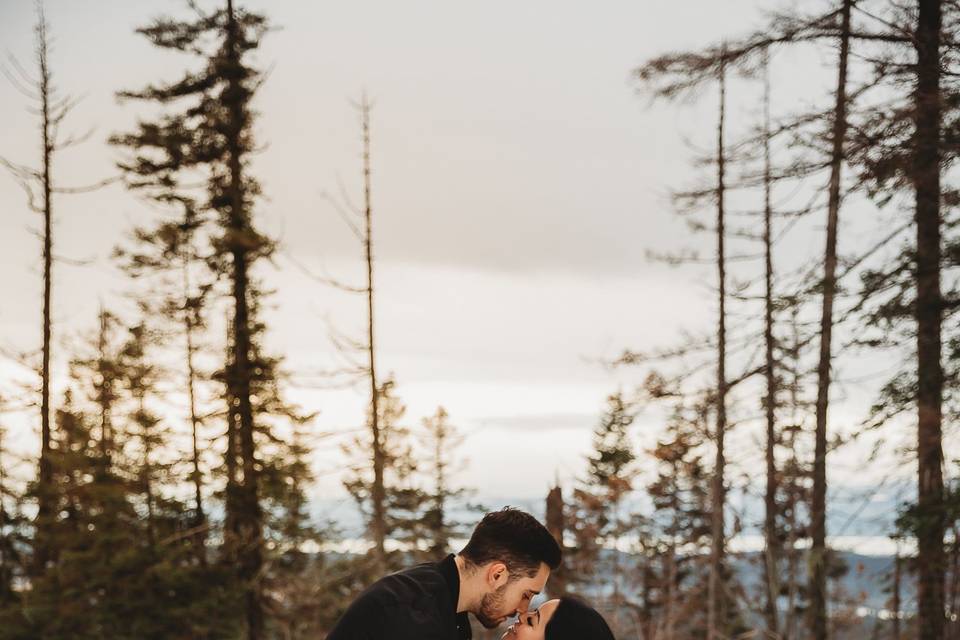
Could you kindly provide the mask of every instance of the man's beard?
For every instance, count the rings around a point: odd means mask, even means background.
[[[504,599],[504,591],[507,585],[503,585],[491,593],[484,594],[481,600],[479,611],[474,615],[477,619],[485,628],[490,629],[496,628],[505,619],[504,615],[499,612]]]

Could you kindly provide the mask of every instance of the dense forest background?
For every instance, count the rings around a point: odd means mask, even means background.
[[[588,420],[572,420],[575,464],[556,454],[565,438],[505,430],[477,470],[476,428],[465,430],[443,394],[407,408],[403,359],[385,361],[381,340],[421,324],[418,295],[463,307],[477,280],[405,283],[416,295],[388,315],[379,308],[402,269],[380,255],[381,245],[428,252],[432,231],[454,223],[379,196],[378,181],[393,168],[377,156],[380,135],[397,149],[391,109],[363,91],[342,104],[355,146],[340,162],[350,176],[283,185],[304,210],[334,222],[337,259],[355,266],[345,279],[325,269],[323,251],[304,262],[277,228],[277,201],[261,177],[271,141],[266,100],[274,68],[260,45],[289,35],[264,12],[230,0],[180,3],[136,26],[140,47],[161,54],[112,95],[125,117],[103,129],[81,121],[84,79],[58,74],[58,65],[83,52],[58,49],[56,34],[79,27],[54,22],[42,1],[0,11],[32,19],[32,49],[11,51],[4,64],[4,114],[23,109],[1,149],[5,237],[17,236],[4,260],[4,297],[34,305],[0,313],[8,331],[0,348],[0,638],[322,638],[355,594],[386,571],[453,553],[482,511],[512,502],[536,512],[565,546],[564,566],[550,579],[549,594],[580,593],[604,612],[619,638],[960,639],[960,489],[956,481],[960,334],[952,332],[958,301],[957,190],[951,185],[958,137],[960,5],[949,1],[831,0],[737,17],[741,31],[698,27],[708,38],[625,60],[618,72],[638,123],[655,111],[681,114],[673,143],[690,162],[680,178],[656,185],[674,222],[631,201],[608,249],[590,257],[591,229],[617,191],[594,198],[587,184],[557,184],[556,189],[583,189],[567,219],[548,197],[471,219],[457,237],[465,253],[482,244],[490,264],[520,260],[538,246],[576,273],[624,251],[643,286],[580,299],[538,292],[552,315],[617,317],[636,304],[646,324],[605,349],[553,336],[551,350],[521,352],[549,374],[558,354],[583,361],[606,386]],[[550,320],[530,328],[519,306],[502,306],[454,329],[469,368],[519,327],[550,336]],[[311,315],[307,343],[277,338],[282,309],[294,300],[334,300],[335,318]],[[563,144],[547,150],[555,163],[605,173],[611,161]],[[103,192],[125,194],[127,225],[88,215],[90,199]],[[68,158],[92,147],[110,159],[110,170],[93,176]],[[304,94],[323,86],[320,63],[300,66]],[[326,399],[345,392],[358,399],[325,423]],[[520,104],[518,119],[552,129],[552,115]],[[326,152],[319,139],[294,164],[299,172]],[[512,399],[491,392],[473,401],[496,411]],[[417,149],[451,164],[460,151],[451,147]],[[75,318],[77,296],[97,300],[97,312]],[[85,254],[81,237],[108,243],[106,255]],[[442,193],[446,180],[424,175],[417,189]],[[303,367],[302,351],[329,350],[322,364]],[[654,165],[664,149],[636,140]],[[629,170],[630,185],[659,179]],[[107,269],[120,289],[97,286]],[[514,405],[537,401],[520,387]],[[563,407],[563,386],[548,401]],[[538,283],[535,265],[520,275]]]

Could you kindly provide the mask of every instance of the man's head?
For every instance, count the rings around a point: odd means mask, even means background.
[[[493,628],[515,614],[525,612],[532,598],[542,591],[551,570],[560,566],[562,550],[549,531],[532,516],[522,511],[508,507],[498,511],[486,514],[475,529],[469,541],[460,554],[472,572],[478,572],[483,581],[484,591],[473,613],[485,628]]]

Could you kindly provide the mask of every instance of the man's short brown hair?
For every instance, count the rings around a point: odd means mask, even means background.
[[[544,526],[530,514],[512,507],[506,507],[498,511],[487,513],[478,524],[460,555],[471,564],[478,566],[497,561],[505,563],[511,580],[536,576],[542,562],[554,570],[560,566],[562,554],[559,544]]]

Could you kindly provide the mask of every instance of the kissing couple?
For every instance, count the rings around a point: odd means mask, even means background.
[[[543,591],[551,572],[560,566],[562,553],[559,544],[544,526],[528,513],[508,507],[485,515],[476,526],[466,546],[457,554],[451,554],[440,562],[423,564],[385,576],[363,591],[347,609],[328,636],[326,640],[467,640],[472,637],[468,614],[472,614],[485,628],[493,629],[512,617],[518,618],[504,633],[500,640],[615,640],[601,614],[578,599],[567,597],[548,600],[533,611],[528,610],[531,600]]]

